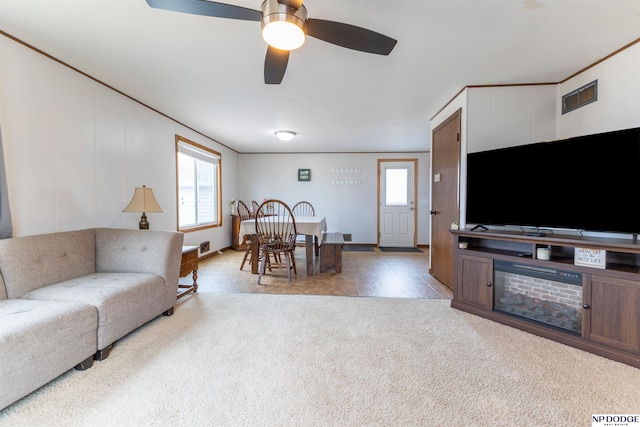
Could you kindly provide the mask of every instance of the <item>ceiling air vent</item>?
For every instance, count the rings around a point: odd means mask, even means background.
[[[597,101],[597,79],[567,94],[562,97],[562,114],[564,114],[574,110],[590,103]]]

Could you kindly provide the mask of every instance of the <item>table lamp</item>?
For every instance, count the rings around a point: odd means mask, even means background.
[[[149,229],[149,222],[147,221],[146,212],[154,213],[155,212],[163,212],[163,210],[158,203],[153,193],[152,188],[148,188],[144,185],[141,187],[136,187],[131,201],[121,212],[133,212],[142,213],[141,220],[139,223],[139,229]]]

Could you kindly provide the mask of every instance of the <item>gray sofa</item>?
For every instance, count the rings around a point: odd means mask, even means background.
[[[0,240],[0,410],[47,383],[71,368],[86,369],[92,366],[94,360],[103,360],[108,356],[114,342],[140,326],[161,314],[170,315],[176,302],[183,238],[183,233],[157,231],[98,228]]]

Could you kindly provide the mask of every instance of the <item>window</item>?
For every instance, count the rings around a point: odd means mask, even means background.
[[[221,225],[221,157],[219,153],[198,144],[176,135],[176,152],[178,200],[178,231],[192,231]]]
[[[385,189],[385,198],[387,206],[404,206],[408,205],[408,168],[395,168],[387,167],[385,176],[386,182]]]
[[[597,101],[597,80],[595,80],[567,94],[562,97],[562,114],[564,114],[591,103]]]

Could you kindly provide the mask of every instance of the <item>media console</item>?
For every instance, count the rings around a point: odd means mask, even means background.
[[[640,368],[640,246],[632,240],[561,235],[531,236],[519,231],[475,231],[463,229],[450,231],[454,235],[455,255],[454,290],[451,306],[513,327],[627,364]],[[574,259],[576,248],[606,251],[605,265],[599,267],[576,265]],[[537,258],[538,248],[550,249],[542,259]]]

